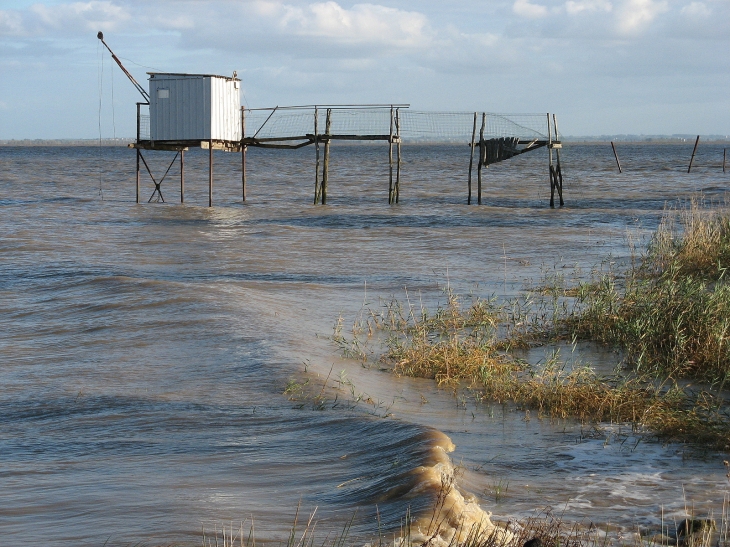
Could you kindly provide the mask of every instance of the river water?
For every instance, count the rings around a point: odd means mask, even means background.
[[[351,322],[364,302],[376,308],[381,297],[418,298],[430,306],[441,300],[445,284],[462,294],[510,296],[547,271],[561,272],[627,258],[631,241],[640,243],[658,224],[663,208],[701,192],[710,200],[723,200],[730,176],[721,173],[722,145],[701,144],[692,174],[686,173],[693,143],[619,145],[624,174],[618,174],[609,145],[567,144],[563,151],[566,208],[550,209],[546,151],[542,149],[485,170],[483,206],[466,206],[467,146],[405,145],[400,205],[387,205],[387,149],[382,146],[333,146],[328,206],[311,206],[314,183],[313,150],[248,152],[248,203],[240,204],[240,155],[215,153],[215,207],[207,208],[207,152],[187,152],[185,206],[179,205],[178,166],[161,185],[167,204],[134,204],[134,152],[125,148],[0,147],[0,477],[0,545],[201,544],[201,533],[254,519],[258,540],[284,539],[299,504],[306,515],[316,508],[320,532],[337,531],[355,513],[352,539],[367,539],[378,529],[397,532],[408,507],[418,516],[431,504],[441,469],[460,464],[459,491],[498,520],[521,518],[551,506],[567,520],[628,532],[694,513],[719,515],[728,487],[722,455],[656,443],[613,425],[597,430],[567,421],[540,420],[508,407],[479,405],[435,388],[431,381],[403,378],[342,358],[329,338],[339,315]],[[284,391],[289,382],[307,380],[339,398],[320,409],[290,401]],[[580,347],[571,357],[609,368],[619,359],[612,352]],[[172,158],[171,152],[145,155],[158,179]],[[144,202],[154,188],[143,176]],[[539,360],[549,350],[535,349],[530,357]]]

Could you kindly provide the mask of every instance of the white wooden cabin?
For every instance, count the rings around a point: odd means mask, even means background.
[[[150,110],[150,141],[198,141],[237,142],[241,141],[240,82],[239,78],[205,74],[149,73]]]

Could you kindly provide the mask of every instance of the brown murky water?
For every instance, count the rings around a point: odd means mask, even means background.
[[[207,209],[207,154],[194,150],[186,155],[186,206],[180,206],[175,167],[162,186],[168,204],[134,205],[134,152],[119,148],[0,148],[0,384],[0,544],[36,542],[49,545],[125,545],[137,542],[199,544],[200,530],[255,517],[259,539],[284,538],[300,499],[305,512],[319,506],[320,530],[335,530],[358,509],[353,535],[366,538],[376,530],[376,504],[385,529],[396,530],[409,505],[417,513],[430,502],[432,475],[455,463],[464,466],[459,488],[500,519],[524,516],[551,505],[567,519],[630,529],[658,526],[663,507],[665,519],[683,515],[686,504],[698,513],[719,512],[728,487],[721,454],[691,455],[680,446],[650,443],[612,425],[597,434],[572,423],[527,420],[522,412],[461,402],[424,380],[399,378],[341,359],[327,338],[338,316],[354,317],[363,302],[407,291],[433,305],[446,282],[461,293],[510,295],[548,269],[564,271],[628,257],[628,236],[639,241],[656,226],[663,207],[701,191],[709,198],[723,200],[730,176],[721,174],[721,146],[702,145],[691,176],[685,172],[692,145],[623,145],[618,148],[626,173],[618,175],[609,146],[568,145],[564,150],[566,208],[550,210],[544,150],[488,169],[482,207],[465,205],[468,147],[405,145],[401,204],[387,206],[387,150],[381,147],[334,147],[328,206],[311,206],[314,179],[311,149],[288,154],[256,150],[249,153],[249,203],[239,204],[239,155],[216,154],[215,208]],[[290,378],[301,378],[305,370],[316,381],[340,382],[343,400],[365,393],[361,403],[298,409],[282,393]],[[616,356],[580,347],[577,357],[610,368]],[[148,155],[158,173],[172,154]],[[147,180],[142,194],[153,193]]]

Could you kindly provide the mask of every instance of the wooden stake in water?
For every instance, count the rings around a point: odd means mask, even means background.
[[[700,138],[699,134],[696,139],[691,158],[687,173],[690,173],[693,163]]]
[[[241,142],[242,182],[242,200],[245,204],[246,198],[246,157],[247,147],[244,145],[243,140],[245,137],[245,109],[243,106],[241,109]]]
[[[185,203],[184,202],[184,148],[180,153],[180,176],[181,204]]]
[[[482,201],[482,168],[484,164],[485,156],[485,148],[484,133],[486,121],[486,113],[482,113],[482,120],[480,132],[479,149],[479,157],[477,179],[477,203],[480,205]]]
[[[331,131],[331,121],[332,109],[328,108],[326,112],[326,127],[325,134],[327,137],[324,147],[324,157],[322,178],[321,187],[321,203],[325,206],[327,197],[328,172],[329,166],[330,142],[329,136]]]
[[[615,146],[613,141],[611,141],[611,144],[616,161],[618,168],[620,173],[622,173],[622,169],[621,166],[617,153]]]
[[[394,124],[394,115],[393,108],[391,105],[390,114],[390,120],[389,143],[389,186],[388,203],[391,204],[393,203],[393,146]]]
[[[562,190],[563,184],[560,153],[562,145],[560,142],[556,113],[552,115],[553,121],[553,126],[555,138],[558,142],[553,144],[556,151],[556,166],[555,181],[558,192],[560,207],[564,206],[563,194]]]
[[[213,142],[211,139],[208,144],[209,144],[209,207],[212,207],[213,201]]]
[[[550,190],[550,207],[554,209],[554,203],[555,181],[553,163],[552,131],[551,124],[550,115],[551,114],[547,113],[547,124],[548,144],[547,146],[549,158],[549,168]]]
[[[139,204],[140,202],[140,151],[137,147],[136,152],[136,203]]]
[[[470,146],[470,157],[468,179],[468,197],[467,204],[471,204],[472,190],[472,176],[473,158],[474,152],[476,131],[477,121],[477,112],[474,112],[473,124],[473,128]]]
[[[315,105],[314,112],[314,135],[315,155],[316,159],[315,164],[315,182],[314,205],[318,204],[320,192],[319,185],[319,169],[320,165],[319,152],[318,125],[318,109]]]
[[[722,162],[723,173],[727,172],[726,171],[726,150],[728,149],[724,149],[723,152],[723,164]]]
[[[401,159],[401,141],[400,136],[399,113],[399,109],[395,109],[395,122],[397,145],[397,158],[396,171],[395,194],[395,203],[399,203],[399,185],[400,181]]]

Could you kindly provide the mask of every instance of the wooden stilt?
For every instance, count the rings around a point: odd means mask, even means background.
[[[554,209],[555,178],[554,174],[553,161],[552,134],[551,122],[550,118],[550,114],[548,112],[547,116],[548,140],[547,150],[548,148],[549,164],[550,194],[550,207]]]
[[[726,171],[726,150],[728,149],[724,149],[723,152],[723,164],[722,162],[723,173],[727,172]]]
[[[558,128],[556,115],[552,114],[555,139],[560,144],[554,144],[556,153],[556,173],[555,182],[558,192],[560,207],[564,206],[563,194],[562,190],[563,184],[560,155],[561,146]]]
[[[391,105],[390,114],[390,120],[389,143],[389,184],[388,203],[391,204],[393,203],[393,149],[394,119],[394,115],[393,108]]]
[[[622,169],[621,166],[617,153],[615,146],[613,141],[611,141],[611,144],[616,161],[618,168],[620,173],[622,173]]]
[[[213,203],[213,142],[211,139],[209,142],[209,207],[212,207]]]
[[[181,204],[185,203],[184,202],[184,155],[185,151],[181,149],[180,156],[180,186],[181,194],[180,198],[181,200]]]
[[[687,173],[690,173],[693,163],[700,138],[699,134],[696,139],[691,158]]]
[[[473,158],[474,152],[476,131],[477,121],[477,112],[474,112],[473,128],[470,146],[470,157],[468,177],[468,197],[467,204],[471,204],[472,192],[472,178]]]
[[[319,172],[320,164],[319,142],[318,133],[318,109],[319,108],[315,107],[314,112],[314,140],[316,161],[315,162],[315,184],[314,205],[318,204],[320,196]]]
[[[395,193],[395,203],[397,204],[399,201],[399,186],[400,182],[401,160],[401,143],[400,132],[399,113],[399,109],[396,109],[395,114],[395,122],[397,145],[397,159],[396,170]]]
[[[242,142],[241,147],[242,189],[242,202],[245,203],[246,201],[246,152],[247,147]],[[245,109],[243,106],[241,109],[241,133],[242,141],[245,137]]]
[[[485,153],[485,146],[484,135],[486,120],[486,113],[482,113],[482,120],[480,132],[479,149],[479,159],[477,173],[477,202],[480,206],[482,202],[482,169],[484,165]]]
[[[140,202],[140,150],[136,148],[136,203],[139,204]]]
[[[137,147],[136,152],[136,203],[139,204],[140,202],[140,151]],[[140,110],[141,104],[136,102],[137,116],[136,141],[138,145],[140,141],[141,131],[141,119]]]
[[[324,157],[322,178],[321,187],[321,203],[325,206],[327,197],[328,172],[329,166],[330,142],[328,137],[325,142],[324,151]],[[325,134],[329,137],[331,130],[331,119],[332,109],[328,108],[326,112],[326,127]]]

